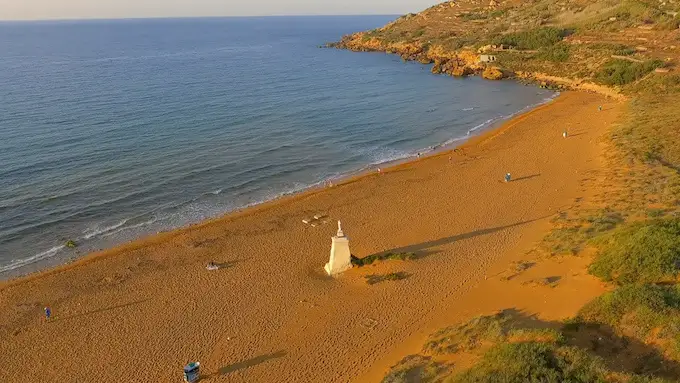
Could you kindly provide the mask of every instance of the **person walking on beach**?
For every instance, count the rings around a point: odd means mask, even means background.
[[[48,321],[50,320],[51,316],[51,309],[49,307],[45,307],[44,310],[45,316],[45,320]]]
[[[602,108],[601,104],[598,108],[598,109],[601,113],[602,110]]]
[[[563,132],[562,136],[564,137],[562,138],[567,138],[568,134],[567,130],[565,129]]]
[[[511,175],[510,173],[506,173],[505,177],[505,181],[506,183],[511,181]]]

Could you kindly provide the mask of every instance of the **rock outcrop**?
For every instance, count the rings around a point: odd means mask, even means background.
[[[488,66],[482,73],[482,77],[485,79],[494,80],[499,80],[504,78],[505,76],[503,72],[503,71],[496,67],[492,66]]]
[[[497,68],[491,69],[487,76],[483,74],[488,69],[486,64],[480,62],[478,53],[474,51],[465,49],[453,52],[438,45],[424,45],[419,42],[401,42],[387,43],[380,39],[371,36],[371,32],[362,32],[343,37],[341,41],[337,43],[328,44],[328,47],[350,50],[360,52],[383,52],[399,55],[404,60],[415,61],[425,64],[433,64],[432,73],[439,74],[447,74],[452,76],[461,77],[477,74],[489,79],[498,79],[506,77],[504,72]]]

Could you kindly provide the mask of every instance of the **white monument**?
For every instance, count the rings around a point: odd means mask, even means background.
[[[332,243],[329,262],[324,267],[327,273],[332,276],[344,272],[352,267],[351,258],[351,253],[349,247],[349,239],[344,234],[341,227],[341,222],[338,220],[338,231],[336,236],[332,237]]]

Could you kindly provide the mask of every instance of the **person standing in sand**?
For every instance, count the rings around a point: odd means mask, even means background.
[[[51,309],[49,307],[45,307],[44,310],[45,316],[45,320],[48,321],[50,320],[51,316]]]

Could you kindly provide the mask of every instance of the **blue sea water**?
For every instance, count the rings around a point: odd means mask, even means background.
[[[457,142],[497,121],[552,97],[550,92],[509,82],[488,82],[476,78],[460,79],[431,75],[428,67],[383,54],[361,54],[318,47],[322,44],[339,39],[343,34],[378,27],[392,20],[392,16],[286,17],[0,23],[0,277],[5,278],[55,264],[88,251],[129,241],[145,234],[179,227],[363,170],[387,161],[404,159],[437,146]],[[63,246],[69,238],[80,244],[76,251]]]

